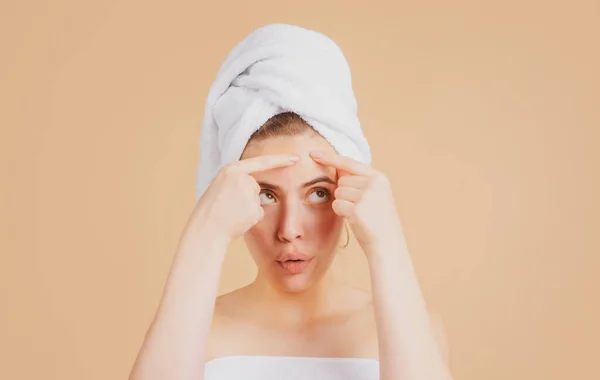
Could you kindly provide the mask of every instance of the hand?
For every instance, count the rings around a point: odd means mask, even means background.
[[[335,153],[317,152],[311,152],[311,157],[318,163],[335,168],[338,174],[338,186],[334,193],[335,199],[331,205],[336,214],[345,217],[350,224],[353,232],[361,246],[367,255],[374,250],[377,250],[389,242],[395,242],[403,239],[401,224],[396,207],[389,181],[383,173],[368,165],[355,160]]]
[[[242,235],[264,217],[264,213],[259,196],[261,188],[256,181],[249,173],[293,165],[300,157],[292,155],[265,155],[237,161],[225,166],[220,170],[196,205],[197,212],[211,224],[211,229],[230,241]]]

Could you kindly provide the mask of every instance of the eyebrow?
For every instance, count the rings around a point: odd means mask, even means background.
[[[318,183],[325,182],[331,184],[335,184],[337,183],[330,178],[331,177],[325,176],[320,176],[301,185],[300,188],[305,188]],[[280,190],[280,187],[276,185],[271,184],[264,182],[258,181],[258,184],[263,188],[275,190]]]

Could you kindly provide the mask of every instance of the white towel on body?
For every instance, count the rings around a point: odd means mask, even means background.
[[[196,200],[201,197],[214,177],[223,166],[239,159],[251,135],[271,117],[282,112],[291,111],[298,114],[330,143],[337,153],[370,164],[371,160],[370,148],[361,128],[357,113],[357,103],[353,92],[350,69],[343,53],[335,42],[321,33],[290,24],[268,24],[253,31],[232,49],[220,68],[208,94],[200,137],[200,161],[197,169]]]
[[[331,380],[380,380],[379,361],[375,359],[359,358],[302,357],[296,356],[261,356],[242,355],[223,357],[211,360],[205,364],[204,379],[209,380]]]

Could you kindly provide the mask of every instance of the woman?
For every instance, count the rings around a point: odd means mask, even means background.
[[[333,144],[303,118],[292,112],[277,112],[250,135],[239,158],[222,166],[198,201],[182,234],[160,305],[131,373],[130,380],[173,379],[231,380],[236,379],[420,379],[451,379],[443,334],[436,333],[424,303],[406,246],[389,183],[383,174],[364,162],[339,154]],[[372,295],[335,282],[330,267],[343,236],[347,222],[369,261]],[[254,282],[236,291],[216,297],[221,267],[228,244],[242,235],[259,270]]]

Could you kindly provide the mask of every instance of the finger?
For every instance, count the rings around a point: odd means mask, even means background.
[[[339,187],[353,187],[358,189],[362,189],[366,188],[369,182],[369,177],[352,175],[348,175],[339,178],[337,182]]]
[[[350,174],[359,175],[367,175],[371,174],[373,170],[371,166],[368,165],[348,157],[340,155],[334,152],[313,151],[309,154],[316,162],[344,171]]]
[[[342,216],[347,218],[351,216],[352,215],[355,204],[352,202],[346,200],[336,199],[332,202],[332,206],[333,210],[337,215]]]
[[[288,166],[295,164],[300,158],[296,155],[283,154],[279,155],[266,155],[249,158],[238,161],[233,164],[236,168],[248,174],[253,172]]]
[[[351,202],[356,203],[361,200],[362,196],[362,191],[356,188],[352,187],[337,187],[334,193],[335,199],[346,200]]]
[[[260,205],[259,207],[256,214],[256,218],[254,224],[256,224],[260,222],[264,217],[264,210]]]

